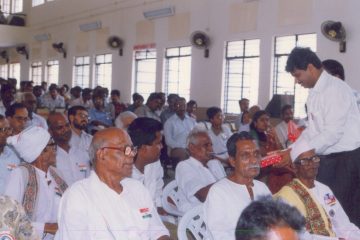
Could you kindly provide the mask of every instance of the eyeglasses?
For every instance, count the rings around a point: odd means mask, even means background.
[[[310,165],[311,162],[316,163],[320,162],[320,157],[316,155],[314,155],[314,156],[306,158],[304,158],[296,160],[296,162],[294,163],[299,164],[305,166]]]
[[[249,162],[251,158],[255,158],[258,161],[262,160],[261,159],[261,154],[259,150],[254,150],[256,151],[245,151],[240,153],[239,156],[240,161],[247,162]]]
[[[115,150],[122,151],[126,157],[135,157],[135,156],[137,153],[137,147],[131,146],[126,146],[124,147],[102,147],[101,150],[106,149],[110,149]]]
[[[11,132],[12,132],[13,129],[10,127],[2,127],[4,128],[0,128],[0,133]]]
[[[28,121],[28,117],[16,116],[13,117],[18,121],[28,122],[26,121]]]

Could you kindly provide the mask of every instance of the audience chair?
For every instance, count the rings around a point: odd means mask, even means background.
[[[180,205],[184,198],[178,190],[178,188],[177,184],[175,180],[173,180],[166,185],[163,190],[162,199],[162,205],[165,211],[168,213],[177,217],[181,217],[185,214],[179,210],[178,207]]]
[[[203,219],[203,206],[202,204],[198,206],[197,206],[185,213],[185,214],[181,219],[178,225],[178,230],[177,234],[178,236],[178,240],[186,240],[190,239],[197,240],[212,240],[211,234],[209,232],[206,227],[205,223]]]

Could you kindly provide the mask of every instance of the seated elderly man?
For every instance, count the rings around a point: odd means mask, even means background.
[[[32,225],[30,220],[26,214],[23,207],[16,201],[7,196],[0,195],[0,239],[5,240],[10,240],[14,239],[23,240],[38,240],[40,239],[37,235],[35,230]]]
[[[179,208],[180,211],[185,212],[205,201],[211,186],[221,178],[215,176],[218,174],[214,174],[214,170],[218,172],[224,171],[222,165],[218,164],[218,169],[211,169],[206,165],[212,158],[213,151],[211,139],[206,131],[196,130],[192,130],[187,139],[187,145],[190,156],[190,158],[179,163],[176,168],[175,179],[179,188],[179,192],[183,195],[185,199]],[[224,179],[225,174],[220,177]]]
[[[0,194],[3,194],[10,175],[13,170],[20,164],[20,160],[14,151],[8,146],[6,144],[7,139],[10,135],[12,131],[7,120],[4,116],[0,115]]]
[[[5,191],[5,194],[22,203],[28,217],[32,220],[33,224],[37,231],[39,236],[43,236],[43,239],[52,239],[57,229],[57,212],[61,196],[67,188],[67,185],[57,170],[54,166],[55,164],[55,155],[56,147],[54,143],[50,138],[50,134],[44,129],[40,127],[31,127],[26,129],[19,134],[8,138],[7,140],[8,144],[12,145],[25,162],[17,168],[11,173],[9,181]]]
[[[315,150],[311,147],[308,144],[304,139],[301,138],[291,146],[291,157],[294,161],[294,166],[297,178],[282,188],[276,195],[285,200],[290,204],[296,207],[306,218],[306,229],[309,234],[308,239],[347,239],[355,240],[360,239],[360,230],[351,222],[338,201],[329,187],[315,180],[317,175],[320,162],[319,157],[315,154]]]
[[[204,205],[204,219],[208,228],[212,235],[214,240],[234,239],[234,231],[239,217],[244,208],[254,200],[264,195],[271,195],[270,191],[265,184],[253,179],[260,173],[260,166],[261,154],[249,132],[240,132],[231,136],[227,143],[227,147],[229,155],[229,162],[231,166],[235,168],[234,172],[229,176],[215,183],[210,189]]]
[[[129,126],[137,117],[137,115],[130,111],[123,111],[125,112],[121,112],[117,117],[114,122],[115,126],[118,128],[126,130]]]
[[[90,154],[94,168],[89,177],[73,184],[66,192],[61,202],[59,212],[59,230],[55,239],[62,240],[77,240],[82,239],[86,240],[109,239],[125,240],[128,239],[158,239],[162,240],[169,239],[169,233],[161,221],[148,190],[138,181],[130,178],[133,167],[133,159],[136,154],[136,148],[134,148],[128,134],[123,130],[115,128],[108,128],[97,132],[94,136],[90,149]]]
[[[270,197],[265,197],[253,202],[247,207],[243,211],[236,226],[235,235],[237,240],[297,240],[301,239],[303,230],[305,226],[305,219],[296,208],[290,206],[282,201],[274,200]]]
[[[49,132],[54,140],[56,144],[57,148],[56,155],[56,165],[57,169],[61,172],[65,180],[69,186],[73,184],[76,181],[80,180],[89,176],[90,170],[90,161],[88,153],[85,149],[76,147],[70,145],[70,140],[72,133],[69,122],[63,114],[55,112],[50,114],[47,119],[49,127]]]

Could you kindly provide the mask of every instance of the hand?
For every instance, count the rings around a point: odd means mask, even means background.
[[[157,211],[159,215],[164,216],[168,215],[168,213],[161,207],[157,207]]]
[[[56,223],[45,223],[44,230],[45,233],[49,233],[54,235],[58,229],[58,224]]]
[[[292,161],[291,162],[290,151],[292,149],[285,149],[287,150],[279,151],[278,150],[277,154],[281,155],[282,158],[281,162],[278,163],[273,165],[273,167],[278,168],[280,168],[291,165]]]

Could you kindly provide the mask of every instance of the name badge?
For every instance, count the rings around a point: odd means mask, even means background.
[[[77,163],[80,172],[86,172],[87,170],[87,165],[85,164],[80,164],[82,163],[78,164]]]
[[[16,164],[8,164],[7,167],[8,171],[10,171],[14,170],[17,166]]]
[[[326,205],[332,206],[336,204],[336,199],[334,195],[329,193],[327,193],[326,195],[325,193],[324,200]]]

